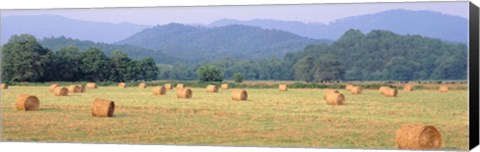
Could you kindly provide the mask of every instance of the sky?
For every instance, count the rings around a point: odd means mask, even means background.
[[[263,19],[271,19],[289,21],[298,21],[306,23],[322,23],[327,24],[342,18],[360,15],[371,14],[394,9],[419,10],[427,10],[455,16],[460,16],[468,19],[468,2],[463,2],[427,2],[405,3],[368,3],[346,4],[321,4],[299,5],[268,5],[230,6],[174,7],[158,7],[136,8],[103,8],[81,9],[64,9],[30,10],[5,10],[1,12],[1,16],[20,15],[38,15],[43,14],[58,15],[73,19],[92,21],[116,23],[126,22],[145,25],[161,25],[173,22],[189,24],[208,24],[217,20],[227,18],[240,20]]]

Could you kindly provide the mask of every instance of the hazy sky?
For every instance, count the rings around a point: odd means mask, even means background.
[[[41,10],[10,10],[2,11],[2,16],[17,15],[34,15],[41,14],[60,15],[68,18],[91,21],[98,21],[116,23],[126,22],[151,25],[164,24],[172,22],[191,24],[207,24],[219,19],[226,18],[242,20],[261,19],[270,19],[307,22],[328,23],[338,19],[352,16],[377,13],[382,11],[394,9],[421,10],[433,11],[456,16],[460,16],[468,19],[468,2],[418,2],[416,3],[371,3],[349,4],[326,4],[304,5],[277,5],[243,6],[221,6],[199,7],[178,7],[134,8],[82,9],[63,9]]]

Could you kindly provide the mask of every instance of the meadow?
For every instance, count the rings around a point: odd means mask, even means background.
[[[176,89],[168,90],[165,96],[152,96],[152,86],[142,89],[132,86],[125,88],[99,86],[97,89],[87,89],[85,93],[77,93],[56,97],[49,91],[48,86],[11,86],[2,92],[1,110],[2,118],[2,141],[103,143],[140,144],[210,145],[227,146],[307,147],[326,148],[350,148],[395,149],[395,132],[404,124],[419,123],[437,126],[442,135],[444,143],[441,149],[468,150],[468,90],[451,90],[447,93],[440,93],[436,90],[416,90],[409,92],[399,90],[398,97],[388,98],[380,95],[376,89],[365,90],[362,94],[356,95],[343,90],[338,90],[345,95],[346,103],[339,106],[327,105],[323,99],[323,91],[319,89],[290,89],[286,92],[279,92],[278,89],[247,88],[248,94],[248,101],[231,101],[231,90],[221,90],[217,93],[207,93],[205,88],[192,88],[193,94],[192,99],[176,99]],[[96,97],[115,101],[115,112],[112,118],[92,117],[91,106]],[[25,93],[37,96],[40,101],[40,111],[16,111],[15,100],[17,96]]]

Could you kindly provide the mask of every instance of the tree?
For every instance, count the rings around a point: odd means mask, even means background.
[[[198,73],[198,77],[199,81],[204,82],[221,81],[219,82],[223,81],[223,75],[221,71],[217,66],[209,65],[204,65],[200,67],[197,72]]]
[[[140,63],[141,79],[148,81],[152,80],[156,80],[158,76],[158,69],[156,64],[153,59],[154,58],[146,58],[142,60],[141,59]]]
[[[234,74],[234,81],[238,83],[242,83],[244,78],[242,74],[241,73],[238,73]]]
[[[390,80],[394,80],[407,81],[412,80],[414,69],[415,68],[411,65],[413,64],[409,62],[403,57],[392,57],[389,62],[388,61],[385,67],[385,72],[386,78]]]
[[[39,44],[34,36],[27,34],[23,34],[21,35],[13,35],[9,40],[3,47],[2,52],[2,77],[3,81],[29,81],[27,82],[46,81],[46,73],[52,71],[45,71],[50,64],[53,53],[49,50],[44,48]]]
[[[96,48],[89,48],[88,50],[82,53],[82,61],[83,63],[81,68],[85,75],[84,74],[84,79],[90,81],[105,81],[109,79],[110,71],[111,67],[112,67],[109,60],[102,51]]]
[[[119,82],[124,82],[133,77],[129,76],[131,75],[128,70],[128,68],[130,65],[131,59],[125,54],[120,51],[113,51],[110,56],[110,61],[112,65],[111,74],[115,76],[116,77],[110,77],[111,80]]]
[[[80,67],[82,66],[82,55],[78,48],[71,46],[63,48],[62,48],[57,52],[55,53],[56,59],[54,62],[55,64],[55,68],[57,68],[58,72],[57,77],[52,79],[55,79],[53,80],[70,81],[77,81],[82,79],[83,73],[83,72]]]
[[[301,59],[294,65],[295,69],[295,78],[298,80],[309,82],[313,80],[312,72],[311,70],[313,67],[314,58],[310,56],[308,56]]]
[[[313,76],[316,81],[327,81],[342,80],[345,72],[345,68],[342,63],[338,61],[335,57],[335,56],[330,55],[326,55],[319,59],[317,59],[313,68]]]

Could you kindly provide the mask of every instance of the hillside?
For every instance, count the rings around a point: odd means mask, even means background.
[[[150,26],[139,25],[128,23],[112,24],[114,23],[99,22],[85,21],[66,18],[61,16],[49,15],[39,15],[23,16],[17,15],[19,16],[7,16],[1,18],[2,44],[6,43],[7,41],[12,35],[17,34],[29,33],[40,39],[47,37],[56,36],[54,37],[63,36],[70,37],[76,39],[88,40],[96,42],[104,42],[109,43],[119,41],[127,37]]]
[[[146,57],[152,57],[156,63],[171,63],[179,61],[179,59],[172,57],[166,55],[160,51],[156,51],[143,48],[124,44],[120,44],[98,43],[90,41],[67,38],[63,36],[58,37],[51,37],[42,39],[39,41],[42,46],[50,49],[54,51],[58,51],[60,49],[64,47],[70,46],[74,46],[82,50],[86,50],[91,47],[95,47],[101,49],[105,54],[110,55],[111,52],[115,50],[119,50],[126,54],[130,57],[134,59],[142,59]]]
[[[324,40],[317,40],[296,35],[288,32],[277,30],[269,30],[256,27],[239,25],[232,25],[219,27],[209,28],[198,26],[191,26],[173,23],[146,29],[124,40],[118,42],[118,44],[127,44],[135,46],[143,47],[154,50],[162,50],[165,54],[187,60],[195,63],[210,60],[228,57],[239,59],[259,59],[274,56],[281,57],[288,52],[294,52],[302,49],[309,44],[314,44],[330,41]]]
[[[363,32],[367,33],[374,29],[387,30],[400,34],[415,34],[449,41],[466,43],[468,38],[468,19],[456,16],[447,15],[435,12],[427,11],[390,10],[388,11],[366,15],[362,15],[350,17],[337,20],[329,24],[313,23],[306,23],[295,21],[285,21],[262,19],[257,19],[246,21],[227,19],[223,19],[213,22],[207,26],[212,27],[217,27],[229,25],[244,25],[260,27],[266,29],[275,29],[287,31],[302,36],[318,39],[329,39],[334,40],[339,38],[343,33],[349,29],[358,29]]]

